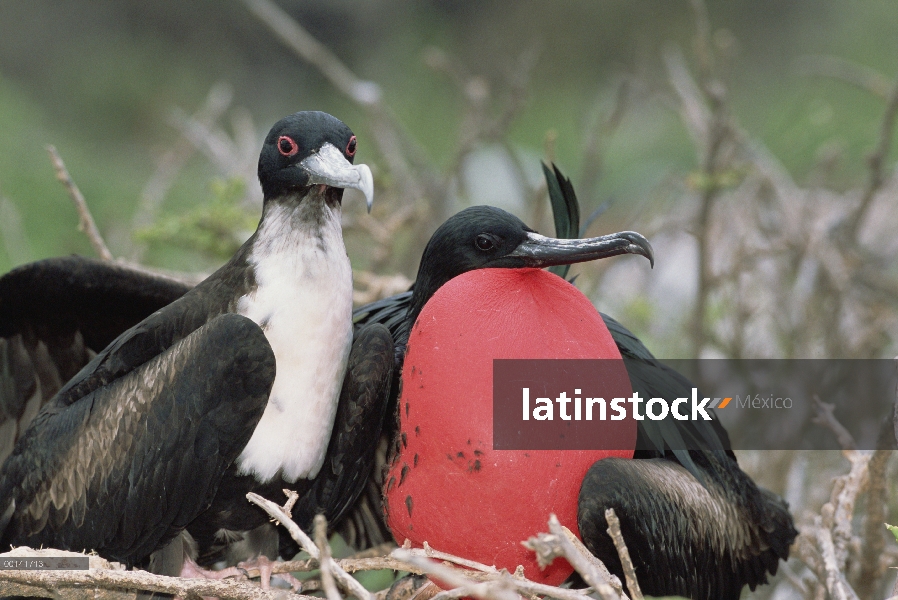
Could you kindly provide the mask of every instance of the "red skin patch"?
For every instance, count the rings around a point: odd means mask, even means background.
[[[492,359],[497,358],[621,358],[618,350],[596,309],[580,291],[556,275],[537,269],[484,269],[466,273],[443,285],[425,306],[412,331],[404,363],[400,424],[405,443],[386,480],[396,479],[386,492],[388,524],[398,544],[408,537],[417,548],[426,541],[435,549],[512,571],[521,563],[529,579],[553,585],[561,584],[573,570],[562,558],[540,571],[533,553],[519,543],[548,528],[547,521],[552,512],[577,535],[577,500],[583,476],[595,461],[611,456],[632,458],[633,451],[517,451],[492,449]],[[607,382],[607,397],[629,397],[633,393],[622,361],[619,372]],[[608,421],[608,428],[628,428],[629,449],[635,447],[636,425],[634,420]]]

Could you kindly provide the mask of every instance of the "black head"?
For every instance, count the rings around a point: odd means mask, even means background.
[[[280,120],[272,128],[266,138],[259,158],[258,175],[266,200],[281,197],[296,191],[301,193],[312,185],[322,184],[337,188],[351,187],[363,191],[369,200],[373,194],[373,187],[370,171],[365,165],[353,166],[356,149],[356,136],[341,120],[319,110],[295,113]]]
[[[564,240],[541,236],[513,215],[499,208],[487,206],[475,206],[457,213],[438,228],[429,241],[422,256],[415,284],[408,318],[413,321],[429,298],[445,283],[463,273],[480,268],[511,268],[542,267],[588,261],[623,254],[640,254],[654,261],[651,247],[642,235],[634,232],[622,232],[595,238]]]

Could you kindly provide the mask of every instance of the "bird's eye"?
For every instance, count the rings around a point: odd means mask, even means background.
[[[277,147],[279,152],[285,156],[294,156],[298,151],[298,145],[293,139],[287,136],[281,136],[278,138]]]
[[[346,156],[353,157],[356,151],[357,141],[356,137],[354,134],[350,139],[347,145],[346,150]]]
[[[494,249],[494,243],[492,239],[488,235],[482,234],[478,235],[475,241],[477,248],[483,251],[488,251]]]

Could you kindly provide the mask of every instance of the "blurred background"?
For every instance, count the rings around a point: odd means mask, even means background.
[[[539,161],[553,161],[571,178],[580,198],[585,236],[633,228],[650,238],[658,255],[653,271],[643,259],[627,257],[574,268],[578,285],[600,309],[620,319],[660,357],[891,358],[898,353],[898,189],[891,150],[898,99],[898,4],[892,0],[690,1],[375,0],[314,2],[254,0],[69,1],[0,2],[0,273],[32,260],[69,253],[95,255],[65,187],[56,180],[45,146],[54,145],[83,194],[113,257],[182,274],[208,273],[225,260],[256,227],[262,198],[254,173],[262,138],[276,120],[297,110],[324,109],[345,121],[359,136],[358,160],[373,167],[376,183],[375,211],[367,217],[360,198],[347,192],[344,225],[360,303],[404,290],[412,282],[423,245],[443,219],[471,203],[503,206],[546,235],[554,232]],[[797,511],[817,511],[830,495],[830,475],[846,470],[841,455],[753,454],[742,459],[747,469],[788,498]],[[793,596],[799,584],[792,580],[763,593]],[[864,570],[858,549],[852,577],[876,587]]]

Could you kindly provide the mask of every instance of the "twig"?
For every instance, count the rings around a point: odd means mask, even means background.
[[[860,597],[872,597],[886,571],[880,559],[885,549],[886,534],[881,524],[886,521],[886,509],[887,495],[886,468],[895,448],[895,442],[891,417],[883,422],[877,448],[869,462],[866,507],[866,516],[860,561],[860,575],[857,580],[857,592]]]
[[[49,144],[46,149],[54,166],[57,178],[66,188],[79,214],[79,229],[86,234],[91,244],[100,257],[106,261],[113,261],[113,256],[104,241],[90,212],[84,197],[71,177],[55,146]]]
[[[213,596],[225,600],[312,600],[311,597],[279,590],[266,591],[250,583],[230,580],[190,579],[157,575],[138,570],[130,571],[91,569],[82,571],[22,571],[6,570],[0,571],[0,595],[39,596],[49,595],[55,597],[64,592],[67,598],[102,598],[103,594],[95,594],[95,590],[137,590],[197,598],[203,596]]]
[[[820,582],[824,582],[826,578],[826,573],[822,557],[816,543],[816,534],[813,527],[807,527],[800,531],[793,546],[796,550],[796,553],[802,561],[814,574]]]
[[[432,575],[444,583],[454,588],[464,588],[466,595],[471,595],[480,598],[499,600],[518,600],[515,595],[507,589],[491,589],[486,581],[474,582],[459,570],[434,562],[430,559],[413,553],[406,549],[400,547],[391,553],[392,557],[417,568],[426,574]],[[435,598],[440,597],[439,593]]]
[[[320,570],[322,586],[327,596],[328,600],[341,600],[341,597],[337,589],[333,573],[332,572],[333,562],[331,558],[330,548],[327,539],[327,528],[326,521],[322,515],[316,515],[314,522],[314,530],[315,540],[319,553]]]
[[[610,508],[605,511],[605,516],[609,526],[607,531],[611,537],[618,553],[624,572],[627,586],[632,596],[633,600],[642,600],[643,596],[637,580],[634,567],[620,529],[620,524],[613,508]]]
[[[428,543],[424,542],[423,546],[424,556],[429,558],[446,561],[471,569],[487,573],[498,573],[497,567],[487,565],[474,561],[458,557],[439,551],[432,549]],[[417,554],[412,550],[412,555]]]
[[[629,600],[623,589],[622,585],[619,579],[609,571],[602,561],[590,553],[580,540],[566,527],[560,525],[556,517],[549,521],[550,531],[558,535],[561,547],[567,560],[584,579],[603,599],[613,597],[609,592],[613,591],[614,595],[624,600]]]
[[[871,204],[873,199],[884,183],[883,164],[890,150],[896,118],[898,114],[898,80],[896,80],[890,93],[879,131],[879,139],[876,149],[867,159],[869,167],[869,179],[857,209],[853,213],[848,223],[849,240],[856,240],[859,228]]]
[[[852,450],[856,450],[857,446],[852,434],[835,418],[833,412],[836,405],[823,402],[815,393],[812,398],[816,415],[812,418],[812,422],[823,427],[830,429],[836,437],[841,448],[846,451]]]
[[[288,517],[292,518],[292,509],[296,502],[298,501],[299,497],[298,493],[295,491],[287,489],[282,489],[283,493],[287,496],[287,500],[282,508],[283,511]]]
[[[392,172],[401,183],[403,197],[417,200],[429,194],[435,200],[442,200],[441,193],[435,183],[437,179],[429,165],[413,159],[423,152],[404,135],[383,103],[383,94],[376,83],[359,78],[328,49],[314,38],[310,33],[271,0],[242,0],[249,10],[267,26],[300,58],[313,66],[338,89],[368,113],[374,141],[379,147]],[[419,178],[423,175],[428,181],[428,193],[424,189]],[[409,162],[415,162],[413,169]]]
[[[789,582],[803,597],[808,598],[810,593],[807,583],[797,574],[793,570],[789,565],[787,561],[780,564],[780,570]]]
[[[807,75],[816,75],[841,80],[856,86],[882,99],[887,99],[891,88],[891,81],[878,72],[868,67],[837,56],[814,55],[800,57],[796,62],[795,66],[800,73]]]
[[[280,506],[275,503],[264,498],[257,494],[251,492],[246,495],[248,500],[262,508],[272,518],[277,521],[286,528],[294,541],[313,558],[318,560],[320,556],[316,545],[283,510]]]
[[[411,553],[407,550],[401,548],[394,551],[391,556],[427,574],[431,575],[456,589],[434,596],[433,600],[444,600],[461,597],[468,595],[493,600],[519,600],[514,592],[553,597],[559,600],[589,600],[589,596],[578,590],[570,590],[537,583],[504,572],[493,574],[479,573],[486,580],[478,582],[472,576],[479,574],[459,570],[443,564],[434,563],[428,559]]]
[[[845,579],[839,566],[833,539],[828,528],[822,525],[818,516],[816,526],[816,540],[821,552],[826,577],[825,582],[826,587],[833,600],[857,600],[857,596]]]
[[[843,451],[852,465],[848,475],[837,478],[832,494],[830,503],[824,504],[822,513],[824,525],[831,529],[836,552],[839,568],[843,568],[847,559],[848,547],[852,540],[852,523],[856,501],[868,478],[868,466],[873,453],[856,451]],[[828,519],[827,508],[832,505],[832,519]]]
[[[593,556],[567,528],[562,526],[554,514],[549,519],[550,533],[532,537],[523,545],[536,552],[540,566],[550,564],[555,557],[564,557],[603,600],[616,600],[622,598],[627,598],[617,577],[611,574],[600,560]]]
[[[359,79],[326,47],[320,43],[285,12],[272,2],[265,0],[244,0],[244,4],[302,58],[314,66],[339,90],[360,104],[369,105],[379,102],[381,95],[380,87],[373,82]]]
[[[327,590],[325,571],[329,572],[336,581],[346,590],[360,600],[373,600],[373,596],[356,580],[347,573],[331,558],[329,547],[325,544],[328,552],[321,554],[320,544],[312,541],[284,511],[282,507],[250,491],[246,496],[249,501],[259,506],[264,510],[274,519],[287,529],[293,539],[314,559],[318,560],[319,567],[322,571],[322,581]],[[326,522],[323,516],[317,514],[315,522],[317,536],[319,526],[324,527],[326,541]],[[335,599],[328,593],[329,600],[338,600],[339,593]],[[319,525],[320,520],[324,525]]]

